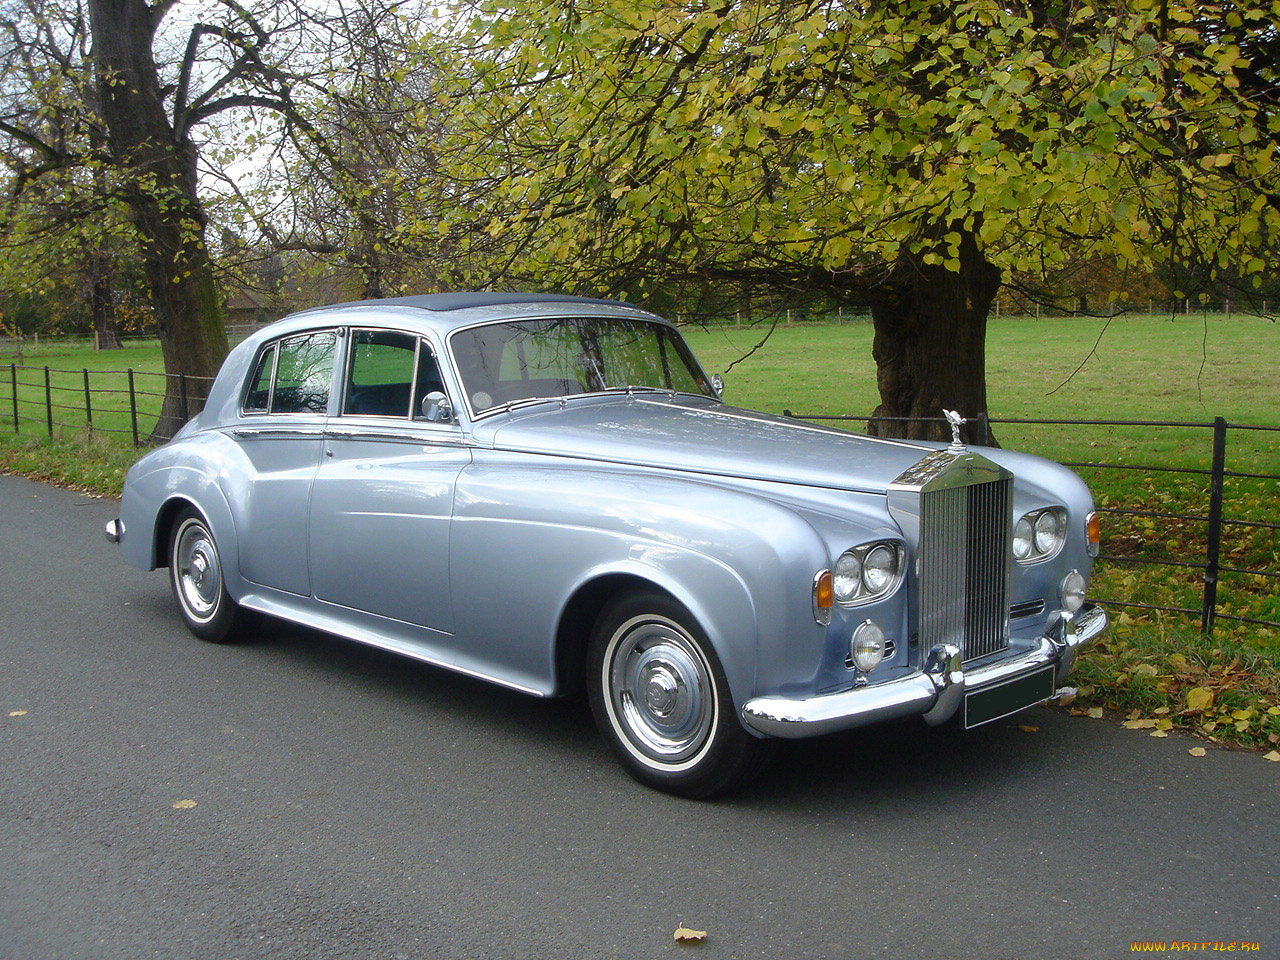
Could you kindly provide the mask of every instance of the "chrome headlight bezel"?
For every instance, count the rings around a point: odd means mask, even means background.
[[[897,589],[904,577],[905,550],[901,541],[877,540],[855,546],[843,552],[832,567],[836,602],[845,607],[855,607],[887,597]]]
[[[1059,555],[1066,544],[1068,527],[1068,514],[1065,507],[1054,506],[1030,511],[1019,517],[1015,524],[1011,547],[1014,559],[1017,563],[1027,565],[1049,560]]]

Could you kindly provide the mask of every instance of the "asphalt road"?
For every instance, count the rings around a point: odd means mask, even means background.
[[[610,761],[583,704],[535,700],[304,630],[277,624],[246,645],[211,646],[188,636],[171,605],[165,575],[131,569],[99,533],[116,504],[0,475],[0,960],[308,958],[855,958],[1012,960],[1129,957],[1133,940],[1188,943],[1172,957],[1241,941],[1260,944],[1255,956],[1280,958],[1280,765],[1218,748],[1192,759],[1186,738],[1163,738],[1041,709],[963,736],[902,725],[788,745],[762,782],[727,801],[700,803],[669,798],[636,785]],[[680,923],[709,933],[700,946],[677,945],[672,933]]]

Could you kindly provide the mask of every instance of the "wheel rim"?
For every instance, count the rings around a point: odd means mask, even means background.
[[[190,616],[199,621],[208,621],[216,612],[222,589],[220,567],[215,543],[206,528],[200,522],[192,520],[183,525],[176,542],[173,561],[179,598]]]
[[[664,618],[649,616],[627,621],[615,634],[604,662],[610,716],[631,751],[646,762],[666,768],[687,766],[698,760],[710,741],[717,717],[716,691],[710,669],[699,646],[678,624]]]

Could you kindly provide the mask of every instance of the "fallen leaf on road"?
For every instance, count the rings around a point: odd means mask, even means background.
[[[9,713],[8,716],[11,717],[18,717],[27,715],[28,711],[26,710],[17,710]]]
[[[1030,725],[1019,725],[1018,728],[1021,731],[1025,733],[1031,733],[1038,732],[1039,728],[1038,726]]]
[[[682,925],[674,931],[674,941],[682,943],[693,943],[700,942],[706,939],[707,931],[692,930]]]
[[[177,800],[172,805],[172,809],[191,809],[197,807],[197,802],[190,799]]]
[[[1152,731],[1149,735],[1156,738],[1167,738],[1169,733],[1165,730],[1157,729]]]
[[[1280,751],[1273,750],[1268,753],[1263,755],[1263,759],[1274,762],[1280,762]]]
[[[1205,748],[1199,747],[1193,747],[1188,750],[1189,755],[1196,757],[1203,757],[1207,754]]]
[[[1100,707],[1094,707],[1087,710],[1087,715],[1091,718],[1099,719],[1103,717],[1103,709]]]

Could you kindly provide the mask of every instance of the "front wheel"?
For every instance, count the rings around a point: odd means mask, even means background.
[[[246,613],[235,603],[226,590],[221,561],[215,540],[205,520],[195,510],[187,509],[176,519],[170,541],[169,560],[170,584],[180,612],[189,629],[197,636],[207,641],[221,643],[235,640],[243,629]]]
[[[668,793],[695,798],[708,798],[739,786],[757,771],[773,752],[774,743],[751,736],[738,721],[724,674],[709,642],[684,608],[666,595],[645,593],[623,599],[608,606],[597,621],[589,647],[587,692],[599,731],[633,777],[645,784]]]

